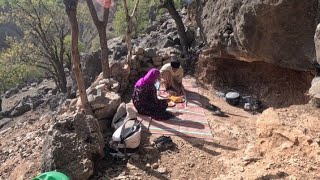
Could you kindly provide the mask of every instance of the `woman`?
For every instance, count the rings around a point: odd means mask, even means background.
[[[164,120],[168,119],[172,117],[172,115],[166,111],[168,105],[166,101],[167,100],[159,100],[157,97],[157,91],[155,86],[154,85],[156,81],[159,77],[160,75],[160,71],[154,68],[152,68],[144,77],[139,79],[135,85],[135,87],[132,98],[133,99],[133,103],[138,112],[138,113],[142,114],[147,115],[153,118],[153,119]]]

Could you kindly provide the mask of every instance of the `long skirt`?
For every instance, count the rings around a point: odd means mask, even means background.
[[[157,120],[166,120],[171,118],[172,114],[166,111],[168,105],[166,100],[160,100],[157,98],[155,86],[151,85],[147,85],[143,87],[136,87],[134,90],[132,97],[133,103],[139,114],[141,114],[149,116]]]

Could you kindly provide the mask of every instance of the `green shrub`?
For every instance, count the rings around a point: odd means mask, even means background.
[[[133,36],[137,35],[147,27],[148,23],[148,16],[149,4],[150,0],[140,0],[137,9],[137,11],[134,18],[133,17],[134,29]],[[127,28],[126,17],[123,2],[121,1],[117,8],[117,12],[116,12],[114,21],[115,31],[117,36],[125,35],[126,33],[126,26]],[[127,1],[128,9],[129,9],[129,13],[131,13],[134,7],[135,3],[135,1]]]
[[[2,92],[19,84],[25,81],[30,78],[38,78],[43,76],[43,71],[40,69],[33,66],[28,65],[24,64],[14,63],[4,62],[0,62],[0,93],[2,90]]]
[[[29,78],[35,78],[43,76],[43,70],[40,69],[31,64],[27,64],[23,62],[21,58],[22,58],[28,54],[27,47],[28,45],[20,43],[14,40],[9,38],[8,41],[10,45],[10,47],[6,49],[2,52],[0,54],[0,93],[2,90],[2,92],[21,83]]]
[[[136,14],[133,21],[134,25],[134,29],[133,36],[136,36],[144,32],[147,27],[148,27],[149,23],[148,15],[149,9],[152,6],[156,6],[156,8],[159,4],[159,0],[140,0],[139,3]],[[127,28],[126,17],[123,2],[124,1],[121,1],[117,8],[114,21],[115,32],[117,36],[125,35],[126,33],[126,26]],[[127,3],[129,9],[129,13],[131,13],[134,7],[136,1],[130,0]],[[182,0],[174,0],[176,8],[178,9],[181,7],[180,2]],[[158,11],[158,17],[166,11],[166,10],[162,9]]]

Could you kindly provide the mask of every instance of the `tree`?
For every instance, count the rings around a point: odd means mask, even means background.
[[[14,23],[22,32],[21,39],[15,39],[15,43],[20,43],[23,49],[14,55],[16,57],[23,63],[44,69],[54,80],[59,90],[64,93],[67,91],[66,84],[67,84],[64,69],[66,67],[70,68],[71,58],[68,47],[68,35],[71,29],[67,26],[68,20],[63,7],[63,2],[60,0],[3,0],[6,1],[4,4],[6,10],[0,17],[1,23]],[[85,7],[85,10],[81,10],[80,17],[81,19],[80,40],[84,45],[84,47],[90,47],[91,42],[97,33],[91,21],[87,21],[89,13]],[[84,5],[80,3],[80,8],[84,9]]]
[[[108,22],[109,13],[109,9],[111,5],[111,0],[101,0],[101,1],[103,8],[103,13],[102,20],[99,20],[99,18],[97,12],[95,8],[92,0],[86,0],[91,16],[96,27],[98,31],[100,41],[101,51],[101,60],[103,75],[104,78],[110,78],[110,72],[108,56],[108,52],[107,35],[106,29]]]
[[[84,78],[81,70],[80,63],[80,56],[78,48],[78,46],[79,30],[77,16],[77,10],[78,0],[64,0],[65,8],[67,14],[70,22],[71,27],[72,45],[72,58],[74,70],[74,74],[76,78],[78,88],[80,96],[81,101],[85,112],[87,114],[93,115],[93,113],[87,97],[85,86]]]
[[[166,8],[171,16],[174,20],[176,24],[179,37],[180,37],[180,41],[182,48],[183,54],[187,54],[187,51],[189,47],[188,42],[187,33],[186,35],[185,27],[183,23],[182,19],[177,11],[175,7],[174,1],[172,0],[160,0],[160,5],[157,7],[162,8]]]
[[[127,50],[128,48],[127,62],[130,66],[131,62],[132,56],[132,46],[131,42],[133,29],[133,18],[137,10],[137,7],[139,3],[139,0],[136,1],[134,8],[131,14],[129,14],[129,12],[127,4],[127,0],[123,0],[125,10],[127,26],[126,36]]]
[[[52,75],[58,88],[63,92],[67,92],[66,85],[66,76],[64,70],[64,57],[65,47],[63,41],[69,30],[65,25],[64,17],[61,8],[61,4],[53,0],[11,0],[6,3],[8,11],[3,14],[2,18],[2,22],[14,22],[19,28],[23,30],[23,38],[20,42],[25,45],[24,51],[28,51],[28,56],[20,57],[23,62],[37,66],[45,70]]]
[[[140,34],[140,33],[144,33],[144,30],[148,27],[149,23],[148,24],[149,19],[148,16],[149,8],[152,6],[156,6],[156,2],[159,1],[151,0],[142,0],[144,1],[139,1],[136,8],[140,10],[138,12],[137,9],[132,19],[133,25],[132,36],[136,36]],[[127,33],[127,23],[123,23],[127,21],[126,16],[125,8],[124,5],[124,1],[121,1],[117,6],[117,10],[115,14],[115,18],[113,22],[117,36],[121,36]],[[136,1],[135,1],[130,0],[126,2],[127,4],[128,11],[134,12],[133,11],[134,7],[135,9]]]
[[[98,34],[97,30],[94,25],[90,17],[89,19],[90,13],[85,3],[80,3],[79,1],[77,8],[77,16],[79,27],[79,51],[82,52],[89,52],[91,51],[94,44],[93,44]],[[71,68],[71,63],[72,65],[71,58],[71,36],[67,35],[65,39],[66,52],[67,60],[66,65],[70,70]]]

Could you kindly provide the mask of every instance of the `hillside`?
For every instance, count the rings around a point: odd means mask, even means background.
[[[145,31],[132,39],[133,51],[132,61],[129,65],[126,60],[128,51],[124,36],[108,39],[108,49],[111,78],[105,79],[101,71],[101,50],[81,54],[81,67],[84,77],[89,104],[93,111],[93,116],[84,113],[75,78],[72,71],[65,69],[68,93],[60,93],[53,79],[47,78],[18,85],[3,94],[0,115],[0,180],[30,179],[45,171],[58,170],[77,180],[120,179],[211,179],[219,180],[232,179],[266,180],[279,179],[320,179],[320,109],[320,40],[319,9],[320,3],[316,0],[299,0],[295,1],[277,0],[238,1],[230,0],[194,0],[191,4],[177,11],[186,27],[187,38],[191,41],[187,53],[183,50],[176,22],[168,12],[163,12],[155,22],[149,24]],[[156,120],[138,113],[137,118],[142,121],[141,143],[135,154],[125,159],[118,158],[111,156],[110,141],[115,130],[111,126],[112,120],[120,103],[125,102],[129,107],[133,106],[131,100],[136,81],[152,68],[160,69],[163,65],[171,62],[172,57],[179,59],[184,70],[183,82],[186,88],[185,102],[166,109],[175,116],[167,120]],[[240,93],[239,102],[234,104],[227,99],[227,92]],[[162,135],[169,136],[172,141],[160,145],[154,141]]]

